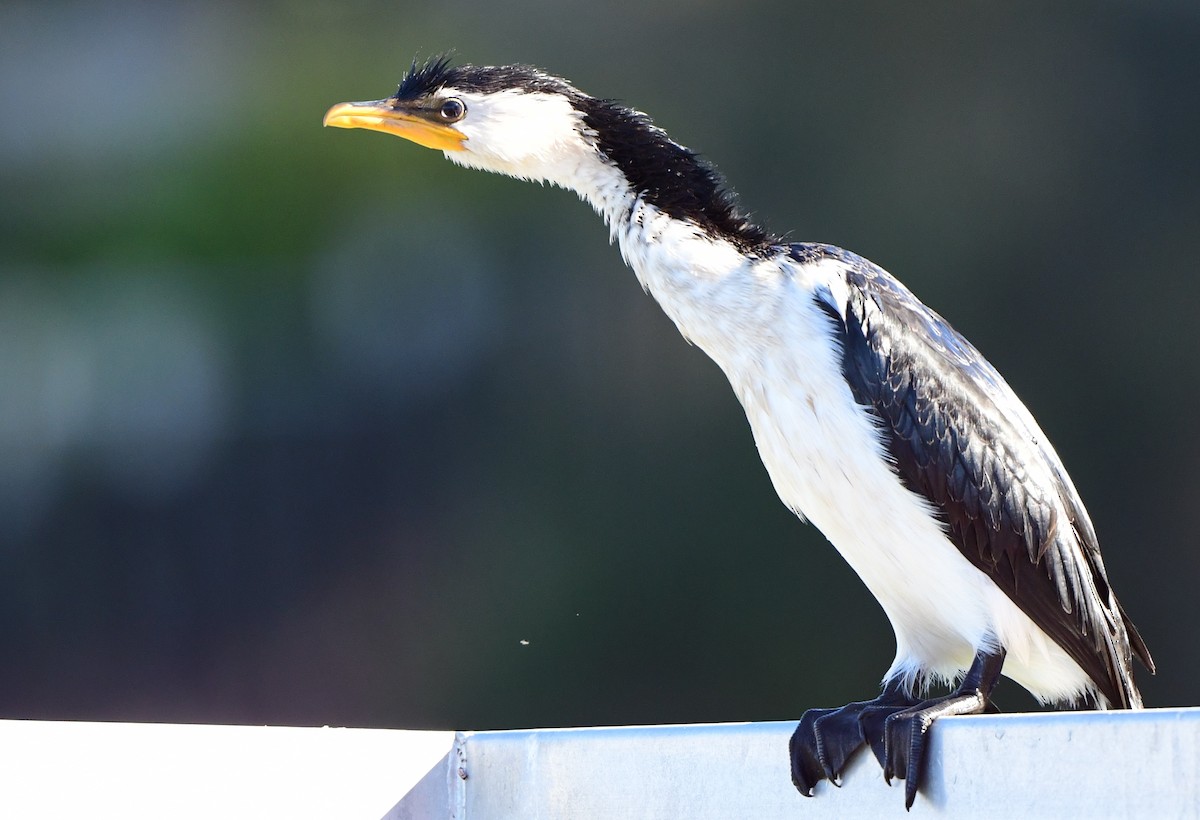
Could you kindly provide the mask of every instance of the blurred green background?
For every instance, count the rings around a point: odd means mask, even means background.
[[[1006,375],[1056,444],[1093,515],[1116,588],[1161,665],[1158,677],[1140,676],[1149,705],[1197,704],[1200,465],[1197,262],[1200,244],[1200,6],[1189,2],[1014,3],[568,2],[427,2],[3,3],[0,20],[0,716],[468,728],[797,718],[804,708],[871,696],[895,649],[881,610],[824,539],[781,507],[760,465],[742,412],[715,365],[684,342],[622,264],[598,219],[571,194],[456,168],[435,153],[377,134],[320,128],[329,104],[388,95],[412,59],[455,49],[460,62],[530,62],[650,112],[674,137],[714,159],[749,207],[775,232],[847,246],[888,268],[973,340]],[[998,692],[1002,708],[1030,703],[1011,682]]]

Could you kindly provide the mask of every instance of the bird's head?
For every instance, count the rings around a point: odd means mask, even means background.
[[[369,129],[399,136],[426,147],[443,151],[446,157],[459,164],[517,177],[563,183],[562,173],[575,173],[582,158],[596,155],[594,145],[584,137],[583,114],[578,104],[587,97],[565,81],[528,66],[452,66],[444,58],[413,66],[392,96],[378,101],[340,103],[325,113],[325,126]]]
[[[611,223],[630,216],[636,201],[674,218],[694,224],[701,232],[729,239],[743,249],[767,248],[774,240],[741,213],[715,170],[692,151],[672,140],[643,113],[610,100],[591,97],[564,80],[528,66],[451,66],[444,57],[410,69],[393,96],[377,101],[340,103],[325,113],[324,125],[346,128],[362,128],[392,134],[440,151],[457,164],[522,178],[547,182],[574,190],[591,203]]]

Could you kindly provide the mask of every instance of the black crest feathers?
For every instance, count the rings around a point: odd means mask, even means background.
[[[451,70],[449,54],[430,59],[420,66],[415,57],[408,72],[399,85],[393,99],[401,101],[411,101],[432,93],[446,84],[446,79]]]
[[[397,89],[395,99],[403,101],[415,100],[445,87],[480,93],[493,93],[506,90],[560,94],[568,97],[583,96],[567,82],[529,65],[484,66],[451,66],[449,55],[441,55],[420,65],[415,61]]]

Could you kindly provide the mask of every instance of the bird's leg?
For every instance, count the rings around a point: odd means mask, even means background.
[[[852,703],[837,709],[812,709],[805,712],[790,741],[791,766],[793,783],[803,795],[811,797],[816,784],[823,778],[838,786],[846,763],[855,751],[868,742],[883,765],[883,721],[887,716],[915,706],[919,701],[909,695],[898,680],[887,681],[881,695],[874,700]]]
[[[935,719],[946,716],[980,714],[991,709],[990,696],[999,678],[1003,666],[1005,651],[1001,649],[992,652],[980,650],[960,686],[952,693],[943,697],[926,700],[906,709],[895,712],[885,718],[883,735],[884,747],[882,761],[885,779],[890,783],[892,776],[906,780],[905,791],[906,810],[911,808],[922,779],[929,729]]]

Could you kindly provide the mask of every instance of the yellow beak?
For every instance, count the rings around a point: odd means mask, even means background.
[[[466,141],[467,137],[449,125],[433,122],[419,115],[395,108],[386,100],[366,102],[349,102],[333,105],[324,116],[323,125],[342,128],[358,128],[383,132],[407,139],[425,147],[445,151],[457,151],[464,150],[462,143]]]

